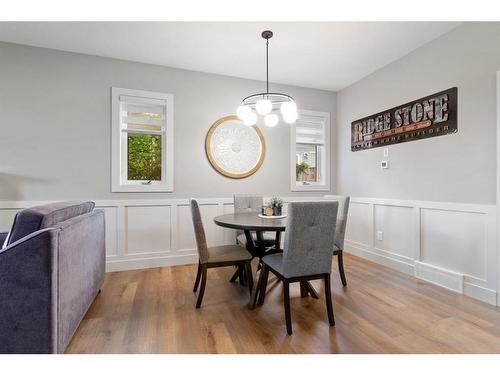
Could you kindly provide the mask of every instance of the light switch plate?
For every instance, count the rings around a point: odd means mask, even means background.
[[[383,151],[383,155],[384,157],[388,157],[389,156],[389,152],[388,148],[384,148]]]
[[[379,241],[383,241],[383,232],[381,231],[377,231],[377,240]]]

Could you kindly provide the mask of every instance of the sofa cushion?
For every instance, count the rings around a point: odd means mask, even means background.
[[[13,225],[4,245],[7,246],[16,241],[38,230],[51,227],[58,223],[65,221],[69,219],[92,211],[95,205],[94,202],[69,201],[71,202],[60,202],[29,208],[21,211],[16,214]]]

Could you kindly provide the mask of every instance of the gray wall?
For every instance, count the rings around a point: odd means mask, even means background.
[[[262,82],[254,81],[97,57],[17,45],[0,43],[0,200],[43,200],[80,198],[103,199],[144,198],[225,197],[235,193],[254,193],[286,195],[312,195],[312,193],[291,193],[289,185],[289,128],[285,123],[271,129],[262,126],[267,145],[267,154],[262,169],[247,179],[233,180],[222,176],[212,169],[204,153],[204,142],[206,133],[213,122],[224,115],[232,114],[243,97],[266,88]],[[110,90],[112,86],[173,93],[175,102],[175,193],[110,193],[111,142],[110,137]],[[272,84],[272,89],[292,94],[302,109],[330,111],[334,127],[336,115],[336,94],[331,92]],[[332,163],[332,184],[335,184],[335,163]],[[335,131],[332,131],[332,145],[335,145]]]
[[[500,23],[471,23],[462,25],[441,37],[343,90],[338,93],[337,166],[337,189],[339,193],[360,197],[366,197],[495,204],[496,197],[496,71],[500,69]],[[458,133],[389,146],[390,169],[381,170],[379,164],[383,157],[383,147],[371,150],[350,152],[350,126],[352,121],[454,86],[458,86]]]

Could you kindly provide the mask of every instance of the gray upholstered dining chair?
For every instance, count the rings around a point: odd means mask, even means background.
[[[234,213],[242,213],[251,212],[260,213],[263,205],[263,197],[258,195],[250,195],[236,194],[233,196],[234,204]],[[258,245],[265,247],[274,246],[276,242],[276,234],[272,233],[264,232],[262,235],[262,243]],[[247,241],[244,232],[239,229],[236,233],[236,239],[238,245],[246,246]],[[255,243],[257,240],[257,234],[254,232],[252,232],[252,238]]]
[[[251,265],[252,255],[245,249],[238,245],[229,245],[210,247],[207,246],[206,237],[197,200],[191,200],[191,211],[199,259],[198,269],[193,290],[195,293],[200,285],[200,288],[196,304],[196,308],[200,307],[202,302],[206,284],[207,276],[207,269],[211,268],[233,266],[237,266],[241,277],[245,274],[247,279],[250,293],[252,292],[253,286],[253,279]]]
[[[338,213],[335,232],[334,240],[334,244],[333,255],[337,256],[339,272],[343,286],[347,285],[343,262],[343,255],[346,227],[350,200],[350,196],[342,196],[337,199],[339,203]]]
[[[325,284],[325,297],[329,322],[331,326],[335,325],[332,303],[330,279],[332,258],[332,244],[334,240],[334,232],[330,229],[336,225],[338,206],[338,201],[321,202],[291,202],[288,207],[288,220],[283,253],[268,255],[262,258],[263,264],[258,284],[259,292],[259,305],[264,302],[269,270],[283,282],[285,315],[287,334],[292,335],[289,289],[289,284],[295,282],[305,282],[316,279],[323,279]]]

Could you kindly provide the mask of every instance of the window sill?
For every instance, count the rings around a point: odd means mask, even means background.
[[[111,192],[136,192],[140,193],[157,192],[170,192],[170,193],[174,191],[173,186],[169,186],[165,184],[160,185],[122,185],[112,186]]]
[[[291,187],[291,191],[330,191],[330,186],[328,185],[314,185],[310,184],[312,185],[292,185]]]

